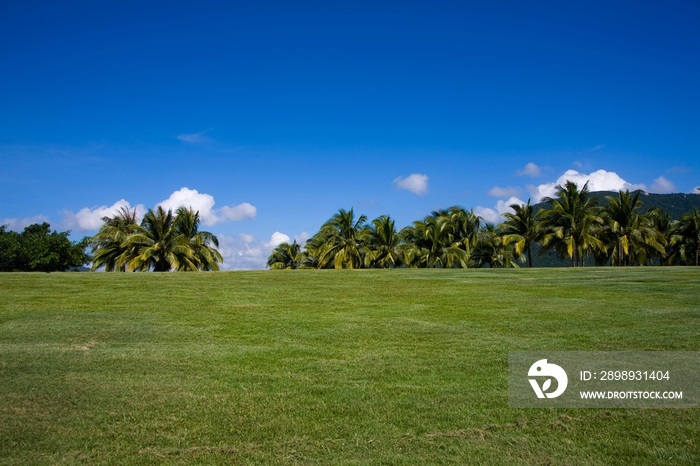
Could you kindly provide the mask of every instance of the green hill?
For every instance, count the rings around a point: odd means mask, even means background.
[[[694,207],[700,210],[700,195],[678,193],[668,194],[657,194],[642,192],[638,199],[643,203],[639,211],[646,212],[653,208],[659,207],[665,212],[670,214],[673,220],[679,219],[683,214],[691,212]],[[619,193],[612,191],[600,191],[590,193],[590,196],[599,200],[601,206],[608,205],[607,197],[617,197]],[[546,203],[539,203],[533,206],[535,211],[543,208],[549,208],[550,204]]]
[[[638,199],[642,202],[641,211],[645,212],[653,208],[660,208],[665,212],[670,214],[673,220],[677,220],[683,215],[692,211],[693,207],[700,210],[700,195],[678,193],[668,194],[659,194],[647,193],[642,191]],[[599,199],[602,205],[607,205],[609,201],[605,198],[609,196],[615,197],[619,196],[617,192],[611,192],[604,191],[592,193],[592,196]]]

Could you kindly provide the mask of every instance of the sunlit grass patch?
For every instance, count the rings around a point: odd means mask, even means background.
[[[508,350],[700,350],[700,270],[675,268],[591,269],[574,270],[399,270],[136,274],[2,274],[0,282],[0,462],[7,464],[554,464],[692,464],[700,462],[700,413],[696,410],[529,410],[507,408],[507,371]]]

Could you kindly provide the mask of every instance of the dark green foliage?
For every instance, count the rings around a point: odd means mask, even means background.
[[[43,272],[63,271],[82,266],[90,261],[91,257],[85,252],[88,242],[87,236],[78,242],[71,242],[68,238],[70,231],[63,232],[51,231],[50,224],[45,222],[41,224],[32,224],[25,228],[22,233],[7,231],[6,226],[0,226],[0,271]]]
[[[367,242],[368,236],[366,221],[366,216],[361,215],[356,219],[352,208],[348,211],[342,209],[325,223],[315,237],[319,247],[314,250],[314,256],[318,258],[318,268],[334,268],[338,269],[345,268],[353,269],[362,267],[365,246]]]
[[[513,253],[514,249],[512,245],[505,242],[505,236],[498,234],[496,227],[491,224],[486,224],[485,228],[479,233],[476,247],[470,257],[469,267],[479,268],[487,266],[490,268],[500,268],[513,267],[518,268],[518,266],[514,261]]]
[[[678,220],[685,214],[691,212],[694,207],[700,209],[700,195],[678,193],[670,194],[659,194],[647,193],[643,191],[633,191],[632,194],[639,192],[639,199],[642,203],[642,211],[646,212],[655,209],[660,209],[664,212],[670,215],[671,220]],[[590,198],[597,199],[600,206],[605,207],[609,202],[608,197],[618,197],[618,192],[614,191],[598,191],[589,193]],[[533,206],[534,210],[551,208],[551,204],[544,201]]]
[[[113,217],[103,217],[104,223],[97,234],[89,240],[95,254],[92,270],[103,266],[106,271],[152,271],[163,272],[172,270],[183,271],[206,271],[219,270],[219,263],[224,260],[217,250],[219,244],[217,237],[208,232],[199,230],[200,219],[199,213],[185,207],[178,208],[175,214],[158,207],[155,211],[149,210],[139,226],[136,222],[136,213],[123,209]]]
[[[506,219],[504,223],[499,226],[504,245],[515,244],[515,254],[519,256],[526,254],[528,266],[533,267],[531,246],[541,237],[540,232],[533,208],[529,199],[526,205],[515,204],[509,205],[515,213],[504,213],[503,215]]]
[[[408,250],[410,254],[410,259],[405,261],[408,264],[419,267],[438,268],[467,267],[469,256],[459,235],[457,225],[449,211],[434,212],[422,221],[415,221],[411,227],[405,228],[402,232]]]
[[[700,213],[696,207],[692,212],[682,216],[681,219],[672,226],[672,230],[671,243],[675,248],[682,264],[700,266]]]
[[[663,256],[666,252],[664,246],[667,242],[666,238],[655,226],[653,216],[642,214],[638,211],[642,204],[638,199],[641,192],[637,191],[633,196],[629,191],[620,191],[617,197],[611,196],[606,197],[609,203],[604,209],[601,216],[605,222],[601,237],[606,247],[596,252],[597,263],[603,265],[609,261],[614,265],[622,266],[631,265],[646,265],[648,258],[655,256]]]
[[[137,220],[136,209],[133,211],[122,207],[118,213],[113,217],[106,216],[102,219],[104,223],[97,234],[89,240],[94,254],[93,270],[99,267],[104,267],[106,271],[125,271],[126,265],[126,260],[131,250],[126,246],[125,242],[129,235],[135,233],[138,225]]]
[[[589,197],[588,182],[579,190],[578,185],[568,180],[565,185],[558,187],[556,198],[549,198],[545,199],[553,206],[549,209],[544,209],[537,212],[536,217],[539,221],[539,228],[542,233],[543,250],[554,249],[561,258],[570,258],[573,267],[583,266],[585,257],[596,250],[605,248],[599,237],[603,222],[599,215],[600,211],[597,200]]]
[[[401,264],[400,254],[398,247],[402,241],[395,227],[395,222],[389,216],[383,215],[372,221],[372,223],[368,228],[368,236],[367,241],[369,250],[365,255],[365,266],[372,268],[386,268],[395,267]]]
[[[542,267],[546,268],[557,267],[571,267],[571,261],[569,260],[563,259],[558,256],[555,251],[549,250],[542,253],[542,245],[539,243],[533,243],[531,246],[533,268],[538,268]],[[596,265],[593,256],[588,256],[584,258],[584,266],[587,267]]]
[[[489,226],[472,211],[458,206],[437,210],[397,232],[394,222],[389,216],[382,216],[367,224],[365,215],[355,219],[353,210],[341,210],[333,217],[298,251],[276,249],[266,265],[271,268],[390,268],[402,267],[441,268],[519,267],[518,262],[533,267],[559,267],[609,265],[619,266],[642,265],[700,265],[700,251],[693,233],[696,223],[691,214],[680,215],[678,209],[700,204],[700,197],[681,194],[659,195],[640,191],[600,192],[590,193],[586,184],[581,188],[569,181],[558,189],[557,196],[538,204],[510,205],[514,212],[503,214],[505,221],[497,227]],[[279,245],[289,249],[292,245]]]
[[[267,262],[267,266],[273,269],[297,269],[301,267],[303,261],[303,257],[300,245],[295,241],[291,244],[287,243],[283,243],[279,245],[274,249]]]
[[[364,214],[355,219],[353,209],[346,211],[342,209],[322,226],[321,230],[306,243],[299,259],[290,249],[291,245],[285,244],[275,249],[266,264],[271,268],[385,268],[408,267],[442,268],[467,267],[471,255],[488,233],[480,217],[458,206],[454,206],[447,209],[437,211],[410,226],[397,231],[394,220],[384,214],[367,225]],[[494,266],[507,266],[512,264],[511,247],[506,245],[499,253],[506,253],[494,261]]]

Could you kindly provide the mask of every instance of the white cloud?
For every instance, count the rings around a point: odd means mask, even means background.
[[[510,206],[514,204],[525,204],[525,202],[516,197],[513,196],[506,200],[499,200],[496,204],[493,209],[481,206],[474,207],[474,212],[485,220],[486,222],[496,224],[503,221],[502,214],[508,212],[514,213]]]
[[[62,213],[64,217],[62,223],[64,227],[73,230],[83,231],[90,230],[97,230],[102,226],[103,222],[102,218],[106,216],[112,217],[118,213],[122,207],[130,210],[134,210],[128,201],[122,199],[109,206],[102,206],[90,208],[86,207],[75,213],[71,211],[65,210]],[[142,204],[135,206],[138,217],[142,217],[146,210]]]
[[[695,187],[691,193],[691,194],[700,195],[700,186],[696,187]]]
[[[581,168],[583,168],[583,163],[579,161],[576,161],[572,162],[573,165],[580,169]]]
[[[589,174],[582,174],[575,170],[568,170],[554,182],[547,183],[536,186],[530,185],[527,186],[529,192],[534,203],[540,202],[543,198],[556,196],[557,188],[560,185],[564,186],[567,181],[571,181],[577,184],[580,190],[587,181],[589,183],[588,187],[589,191],[607,191],[632,190],[640,189],[647,190],[645,184],[630,184],[614,172],[610,172],[601,169]]]
[[[501,218],[499,213],[492,209],[480,206],[474,207],[474,213],[480,217],[485,221],[489,223],[496,223],[500,222]]]
[[[247,219],[254,219],[257,214],[257,208],[249,203],[243,203],[238,205],[230,207],[231,206],[225,206],[221,208],[221,217],[222,221],[225,219],[236,221]]]
[[[255,238],[251,241],[248,234],[238,238],[224,235],[217,235],[219,242],[219,251],[224,259],[221,265],[221,270],[239,270],[264,269],[268,257],[272,249],[265,247],[262,240]]]
[[[257,213],[256,207],[248,203],[244,203],[234,206],[225,206],[220,209],[214,209],[215,201],[212,195],[200,193],[196,190],[185,187],[172,193],[169,198],[157,204],[156,207],[160,206],[167,210],[175,210],[180,206],[190,207],[194,210],[199,212],[203,224],[209,226],[231,220],[236,221],[255,218]],[[90,208],[86,207],[75,213],[67,210],[62,212],[64,217],[62,223],[65,228],[81,231],[99,229],[103,223],[102,218],[106,216],[113,216],[123,207],[133,210],[129,201],[122,199],[109,206],[103,206]],[[137,217],[142,218],[147,211],[143,204],[135,206],[137,213]]]
[[[248,244],[252,243],[255,241],[255,237],[254,236],[249,234],[242,233],[238,235],[239,238],[243,243]]]
[[[266,247],[274,248],[278,246],[283,243],[291,243],[291,238],[287,235],[283,233],[277,231],[272,234],[269,242],[265,243]]]
[[[17,218],[6,218],[0,221],[0,225],[7,225],[7,229],[10,230],[20,232],[26,227],[33,224],[40,224],[45,222],[50,223],[49,217],[42,215],[38,215],[36,216],[21,219]]]
[[[289,236],[283,233],[275,231],[271,236],[269,241],[265,241],[252,235],[246,234],[240,234],[235,237],[223,235],[217,235],[220,243],[219,251],[222,255],[224,261],[220,268],[223,270],[254,270],[265,269],[267,260],[275,247],[284,242],[291,242]],[[294,236],[295,239],[300,238],[309,237],[305,231],[300,234]]]
[[[257,212],[256,207],[248,203],[244,203],[234,206],[225,206],[220,209],[214,209],[215,200],[213,196],[205,193],[200,193],[195,189],[191,189],[184,187],[179,190],[172,193],[169,198],[156,205],[168,210],[175,210],[181,206],[191,207],[194,211],[199,211],[202,221],[205,225],[210,226],[229,220],[238,221],[246,219],[255,219]]]
[[[309,233],[305,231],[298,235],[294,235],[294,239],[297,243],[303,247],[306,243],[310,237]]]
[[[178,135],[177,138],[181,141],[194,144],[207,142],[210,141],[210,138],[206,136],[207,130],[196,133]]]
[[[162,207],[165,211],[170,210],[174,211],[181,206],[191,207],[195,211],[199,211],[200,217],[203,223],[210,226],[219,222],[219,219],[212,210],[215,203],[213,196],[205,193],[200,193],[195,189],[191,189],[184,187],[179,190],[172,193],[169,198],[157,204],[156,207]]]
[[[419,174],[414,173],[405,178],[400,176],[393,180],[393,184],[400,189],[405,189],[410,191],[419,196],[426,194],[428,189],[428,181],[429,177],[427,175]]]
[[[674,183],[663,176],[660,176],[654,180],[650,188],[651,192],[664,194],[673,192],[678,191]]]
[[[517,170],[517,174],[520,176],[524,176],[537,177],[541,175],[541,168],[534,163],[531,162],[526,164],[526,166],[522,169]]]
[[[495,186],[489,190],[488,193],[489,196],[500,198],[508,197],[517,196],[522,192],[522,188],[508,186],[503,188]]]
[[[505,201],[501,200],[498,201],[495,208],[498,213],[502,214],[507,212],[514,213],[513,209],[510,206],[515,204],[522,205],[526,203],[520,199],[516,197],[511,197]]]

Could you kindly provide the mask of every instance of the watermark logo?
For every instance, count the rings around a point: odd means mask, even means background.
[[[561,395],[566,390],[568,383],[568,378],[566,372],[559,365],[548,363],[546,359],[541,359],[534,363],[530,368],[528,374],[529,377],[547,377],[540,386],[537,379],[528,379],[538,398],[555,398]],[[556,379],[557,383],[556,390],[550,393],[546,392],[551,388],[552,382],[552,378]]]
[[[508,406],[514,408],[700,408],[700,351],[567,351],[540,350],[536,351],[509,351],[508,356]]]

